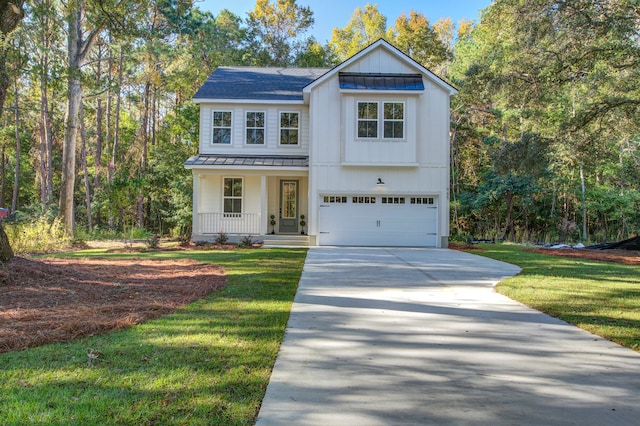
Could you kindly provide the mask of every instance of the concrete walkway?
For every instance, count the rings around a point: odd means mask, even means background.
[[[286,333],[257,422],[257,426],[276,425],[445,425],[449,424],[528,425],[640,425],[640,355],[524,306],[494,292],[492,286],[501,279],[518,273],[518,267],[465,253],[440,249],[358,248],[314,248],[309,251]]]

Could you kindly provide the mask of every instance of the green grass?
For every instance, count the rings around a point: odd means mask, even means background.
[[[258,250],[161,252],[140,255],[105,254],[103,250],[68,253],[65,257],[107,256],[117,258],[185,258],[222,265],[228,274],[227,285],[213,294],[160,319],[149,321],[122,331],[0,355],[0,425],[105,425],[244,425],[253,424],[265,392],[282,339],[306,254],[304,249],[262,249]],[[86,353],[89,347],[104,354],[89,367]]]
[[[553,256],[528,252],[522,247],[506,245],[480,245],[485,251],[473,251],[472,253],[492,258],[520,266],[523,270],[518,276],[504,280],[496,287],[497,291],[526,305],[568,322],[595,334],[640,352],[640,267],[613,263]]]

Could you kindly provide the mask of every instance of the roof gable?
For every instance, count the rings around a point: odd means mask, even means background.
[[[435,74],[383,39],[378,40],[353,56],[310,83],[303,89],[305,100],[307,99],[312,89],[316,87],[342,71],[351,71],[354,65],[379,49],[384,49],[384,51],[406,66],[425,76],[428,80],[449,93],[450,96],[457,94],[457,89]]]
[[[318,68],[280,68],[246,67],[218,67],[193,97],[195,101],[212,99],[219,100],[254,100],[277,101],[303,101],[302,89],[328,71],[328,69]]]

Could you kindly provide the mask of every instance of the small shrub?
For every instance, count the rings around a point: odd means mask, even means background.
[[[250,247],[252,246],[254,242],[252,236],[250,235],[242,237],[240,243],[243,246]]]
[[[187,235],[181,235],[178,237],[179,245],[179,246],[184,247],[185,247],[189,246],[191,238]]]
[[[147,237],[146,243],[148,248],[154,249],[159,247],[160,243],[160,240],[157,234],[153,234],[153,235],[148,238]]]
[[[227,243],[229,238],[228,239],[228,235],[223,231],[221,231],[218,235],[215,240],[215,243],[218,244],[223,245]]]
[[[195,246],[199,247],[203,247],[209,245],[208,241],[200,240],[194,242]]]

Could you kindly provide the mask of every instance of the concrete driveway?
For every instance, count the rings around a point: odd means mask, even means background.
[[[314,248],[309,251],[284,340],[256,425],[431,425],[454,424],[571,425],[640,425],[640,355],[517,303],[494,292],[492,286],[501,279],[518,273],[518,267],[465,253],[439,249],[367,248]]]

